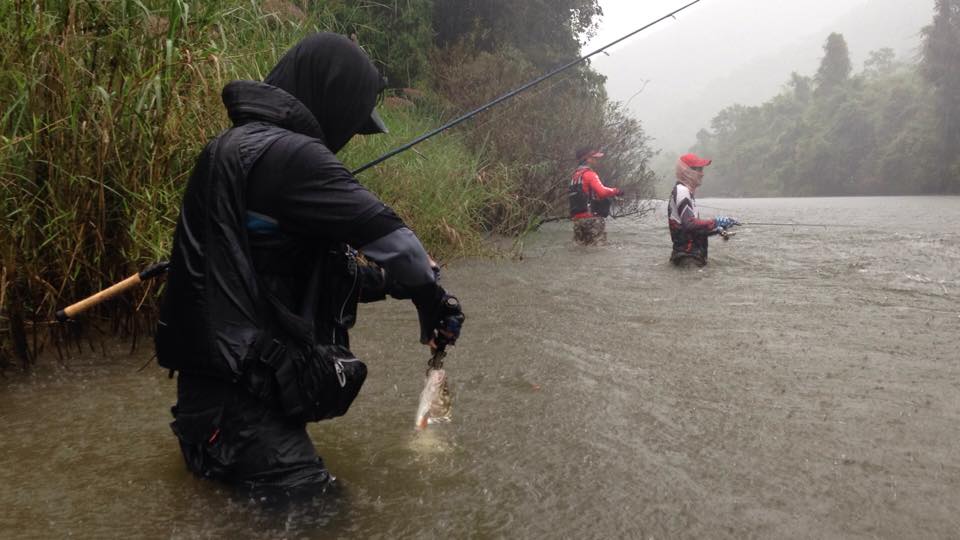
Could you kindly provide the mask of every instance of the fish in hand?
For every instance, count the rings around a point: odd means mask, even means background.
[[[430,366],[427,371],[416,414],[415,425],[416,429],[425,429],[429,423],[447,422],[451,420],[452,401],[446,373],[442,366],[442,351],[430,360]]]

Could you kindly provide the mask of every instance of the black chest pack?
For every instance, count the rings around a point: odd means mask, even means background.
[[[277,406],[284,414],[292,419],[307,422],[318,421],[344,415],[360,391],[367,374],[366,365],[361,361],[344,345],[315,343],[311,340],[293,336],[285,327],[292,323],[299,326],[305,320],[297,317],[266,329],[253,349],[245,367],[241,381],[246,390],[264,402]]]
[[[576,172],[569,187],[568,197],[571,217],[580,213],[589,212],[600,217],[609,217],[611,208],[611,199],[597,199],[592,197],[592,193],[585,193],[583,187],[583,177],[586,172],[591,171],[588,167],[583,167]]]
[[[316,325],[315,313],[329,313],[325,300],[333,299],[348,311],[355,309],[357,298],[357,267],[353,252],[345,246],[335,246],[319,255],[303,297],[316,300],[304,302],[305,308],[295,314],[264,286],[260,289],[264,300],[262,311],[269,316],[246,360],[241,381],[246,390],[266,403],[274,404],[289,418],[307,422],[318,421],[344,415],[360,391],[367,374],[367,366],[354,356],[345,343],[338,343],[335,337],[318,338],[317,332],[329,325]],[[352,322],[352,317],[347,321],[333,323],[342,325],[343,336]]]
[[[570,213],[571,217],[578,214],[591,211],[590,204],[591,200],[589,194],[584,192],[583,187],[583,175],[591,169],[585,168],[581,168],[575,174],[569,186],[568,194]]]

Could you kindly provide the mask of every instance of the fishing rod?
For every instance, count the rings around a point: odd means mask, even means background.
[[[356,175],[394,156],[403,152],[428,139],[461,123],[510,98],[570,68],[583,62],[593,56],[669,18],[673,17],[677,14],[700,2],[702,0],[693,0],[693,1],[633,31],[610,43],[553,70],[457,118],[397,148],[386,153],[374,160],[354,170],[351,174]]]
[[[374,160],[352,171],[354,176],[401,153],[451,128],[532,87],[537,85],[607,49],[679,13],[700,2],[702,0],[693,0],[687,4],[623,36],[610,43],[553,70],[435,129],[420,136],[404,145],[386,153]],[[57,312],[56,319],[61,322],[67,321],[72,317],[147,280],[154,278],[165,273],[169,266],[169,262],[160,262],[112,286]]]

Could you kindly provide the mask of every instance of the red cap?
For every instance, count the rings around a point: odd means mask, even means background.
[[[704,167],[711,164],[713,160],[702,158],[692,153],[688,153],[678,158],[689,167]]]

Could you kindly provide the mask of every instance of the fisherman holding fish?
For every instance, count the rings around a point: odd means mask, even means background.
[[[609,216],[610,205],[612,198],[624,195],[624,191],[619,188],[612,188],[604,186],[598,175],[593,169],[597,162],[605,154],[594,146],[580,147],[576,152],[576,158],[579,163],[578,167],[573,174],[569,188],[569,197],[570,215],[574,225],[574,241],[582,245],[592,245],[606,242],[605,217]]]
[[[707,264],[708,246],[708,237],[717,234],[726,235],[729,228],[740,223],[732,217],[720,216],[713,219],[700,219],[695,198],[695,192],[702,183],[705,167],[711,164],[712,160],[689,153],[680,157],[676,165],[676,173],[677,181],[671,193],[668,205],[668,222],[673,245],[670,261],[674,264],[682,267],[695,265],[701,267]]]
[[[355,322],[357,303],[380,300],[388,295],[412,300],[419,316],[419,340],[436,351],[456,343],[464,317],[459,303],[438,284],[438,272],[417,237],[396,214],[356,180],[335,154],[356,134],[373,134],[387,131],[374,108],[385,82],[358,44],[342,36],[322,32],[305,38],[287,52],[263,81],[232,81],[221,94],[233,126],[212,140],[200,154],[186,189],[175,234],[167,284],[163,295],[156,342],[159,364],[177,375],[178,398],[172,425],[188,469],[198,475],[245,487],[323,490],[333,481],[306,430],[306,423],[345,414],[366,376],[366,368],[349,350],[348,331]]]

